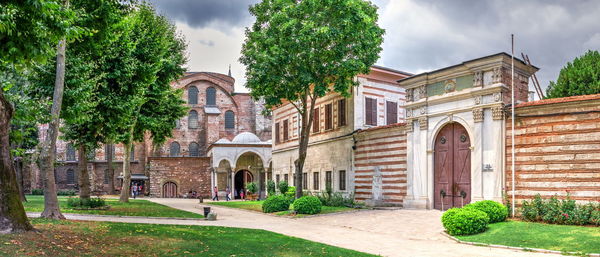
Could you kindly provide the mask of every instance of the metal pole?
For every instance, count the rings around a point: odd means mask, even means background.
[[[515,215],[515,100],[514,77],[514,34],[511,34],[511,110],[511,126],[512,124],[511,133],[511,144],[512,148],[511,153],[512,183],[512,201],[511,205],[512,217],[516,216]]]

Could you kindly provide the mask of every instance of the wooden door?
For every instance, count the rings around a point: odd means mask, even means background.
[[[167,198],[176,198],[177,196],[177,184],[176,184],[173,182],[165,182],[167,183],[163,184],[163,193],[162,197]]]
[[[451,123],[442,128],[436,137],[434,155],[434,209],[445,210],[454,207],[461,207],[471,201],[470,193],[471,189],[470,182],[471,178],[470,169],[471,165],[470,156],[470,141],[466,129],[461,125],[457,123]]]

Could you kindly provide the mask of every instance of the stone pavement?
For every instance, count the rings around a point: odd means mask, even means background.
[[[150,198],[148,200],[175,208],[192,212],[203,213],[202,207],[209,206],[218,214],[218,220],[215,221],[135,217],[118,217],[90,215],[65,214],[67,219],[139,223],[188,225],[219,226],[261,229],[354,250],[386,256],[492,256],[504,257],[509,256],[558,256],[545,254],[459,244],[443,236],[440,222],[441,212],[428,210],[371,210],[303,218],[291,218],[281,217],[244,210],[208,205],[198,204],[198,200],[190,199],[170,199]],[[39,216],[39,214],[30,214],[30,216]]]

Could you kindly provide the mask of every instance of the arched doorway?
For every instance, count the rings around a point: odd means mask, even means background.
[[[162,191],[162,197],[165,198],[176,198],[177,196],[177,184],[173,182],[167,182],[163,184]]]
[[[465,128],[460,123],[449,123],[442,128],[436,137],[434,147],[434,209],[445,210],[454,207],[461,207],[469,203],[471,199],[471,159],[470,138]]]
[[[237,172],[236,173],[234,178],[235,180],[235,188],[234,199],[241,199],[240,194],[241,190],[245,190],[245,187],[246,183],[254,181],[253,180],[253,175],[250,171],[246,170],[241,170]]]

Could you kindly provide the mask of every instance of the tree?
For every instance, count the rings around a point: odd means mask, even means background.
[[[72,28],[70,21],[74,15],[61,7],[59,1],[47,0],[32,0],[28,1],[6,0],[0,3],[0,72],[4,73],[7,67],[16,67],[20,69],[43,61],[51,55],[53,46]],[[15,86],[6,81],[0,81],[0,223],[0,233],[7,233],[33,229],[27,218],[22,204],[19,198],[14,169],[9,147],[9,125],[14,113],[14,109],[4,96],[4,91],[8,88]]]
[[[302,171],[306,157],[315,104],[318,98],[331,91],[337,92],[344,96],[349,96],[349,88],[355,85],[354,77],[361,73],[366,74],[379,57],[384,30],[377,26],[377,7],[365,0],[264,0],[250,8],[251,14],[255,16],[256,20],[252,27],[246,29],[246,39],[242,49],[241,62],[246,65],[247,87],[251,89],[251,94],[255,99],[264,98],[267,109],[279,105],[284,102],[292,104],[298,112],[301,120],[298,153],[298,158],[295,162],[295,171],[296,199],[302,196]]]
[[[600,93],[600,52],[590,50],[583,55],[574,59],[572,62],[568,62],[566,66],[561,69],[559,76],[556,82],[551,81],[547,89],[547,98],[555,98],[573,96],[579,95],[598,94]]]
[[[138,90],[134,90],[129,101],[132,111],[125,116],[129,122],[125,126],[119,140],[124,146],[124,155],[126,159],[129,155],[134,142],[142,141],[148,132],[154,145],[161,145],[171,134],[177,120],[185,115],[186,109],[183,105],[182,91],[172,89],[170,83],[182,76],[185,70],[183,66],[186,61],[185,53],[186,45],[183,37],[177,33],[174,25],[165,17],[157,14],[151,6],[142,4],[136,13],[132,30],[132,35],[137,41],[136,48],[133,55],[143,76],[149,83],[141,79],[130,82],[134,84],[141,83],[142,87]],[[123,183],[120,198],[120,202],[128,202],[131,180],[130,161],[123,161]]]

